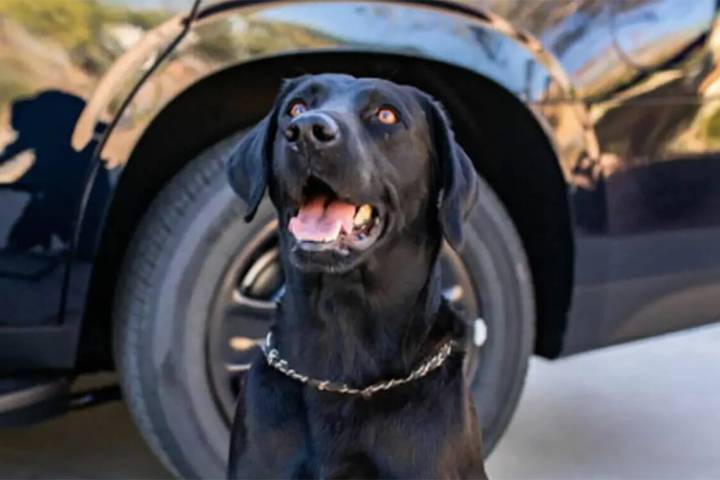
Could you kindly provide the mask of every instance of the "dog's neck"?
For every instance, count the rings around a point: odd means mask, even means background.
[[[299,272],[285,262],[287,288],[279,309],[276,330],[277,346],[293,368],[309,376],[362,386],[382,379],[406,375],[438,346],[444,332],[434,332],[434,322],[441,305],[441,289],[438,258],[439,241],[420,236],[397,239],[395,243],[378,248],[362,265],[345,274],[311,274]]]

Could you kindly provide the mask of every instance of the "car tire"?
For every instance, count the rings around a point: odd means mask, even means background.
[[[231,420],[213,382],[213,365],[208,355],[212,332],[210,317],[238,251],[268,228],[274,218],[274,210],[267,200],[262,203],[252,224],[243,221],[244,206],[228,187],[225,170],[228,153],[240,137],[236,135],[214,146],[189,163],[164,186],[140,222],[126,254],[116,293],[114,312],[114,352],[127,404],[143,436],[168,469],[176,476],[190,478],[224,478]],[[487,328],[487,339],[482,346],[472,346],[468,370],[473,377],[471,384],[482,425],[486,455],[493,447],[508,424],[521,392],[533,342],[534,322],[533,297],[528,265],[520,240],[507,213],[489,187],[481,180],[478,204],[471,215],[462,260],[471,272],[465,285],[471,285],[475,311],[482,303],[482,319],[478,321]]]
[[[479,191],[478,201],[470,216],[466,226],[465,243],[462,253],[462,260],[467,270],[472,272],[475,299],[480,303],[479,316],[475,318],[474,337],[470,343],[468,365],[476,370],[469,373],[471,390],[482,429],[482,439],[485,457],[489,456],[506,430],[519,401],[525,382],[529,361],[533,352],[536,318],[534,291],[529,263],[520,237],[509,215],[500,201],[487,183],[480,177],[478,184]]]

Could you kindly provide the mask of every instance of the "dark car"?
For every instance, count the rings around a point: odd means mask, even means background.
[[[500,242],[496,225],[472,225],[462,255],[446,249],[443,266],[448,298],[463,304],[475,328],[467,365],[488,451],[498,442],[517,404],[530,354],[553,358],[712,322],[720,315],[720,27],[715,0],[623,0],[331,1],[3,0],[0,4],[0,425],[27,423],[114,397],[112,384],[86,391],[70,390],[75,378],[88,372],[115,371],[135,419],[153,449],[176,475],[222,477],[234,404],[250,361],[272,320],[275,302],[283,293],[272,211],[266,201],[252,224],[243,223],[243,206],[226,185],[225,162],[241,135],[268,111],[282,79],[315,72],[338,72],[386,78],[425,89],[445,104],[461,143],[500,200],[513,225],[504,225],[514,241]]]

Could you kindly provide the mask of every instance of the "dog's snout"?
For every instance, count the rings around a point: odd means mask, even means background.
[[[338,124],[330,115],[318,112],[303,114],[297,117],[290,123],[285,131],[285,136],[289,142],[306,142],[317,148],[323,148],[335,144],[339,138],[340,134],[340,129]]]

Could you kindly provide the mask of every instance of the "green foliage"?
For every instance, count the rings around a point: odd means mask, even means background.
[[[705,131],[706,137],[709,139],[716,140],[716,141],[720,140],[720,109],[715,112],[706,120]]]
[[[67,50],[78,64],[90,71],[97,71],[110,60],[101,43],[99,37],[103,25],[111,23],[125,23],[148,29],[156,25],[168,16],[166,12],[152,11],[131,11],[125,7],[105,5],[95,0],[0,0],[0,17],[5,16],[19,23],[32,33],[54,40]]]
[[[52,38],[67,48],[74,48],[93,39],[91,18],[96,14],[97,4],[91,2],[68,0],[41,0],[37,1],[15,0],[1,0],[0,5],[0,14],[6,15],[24,26],[31,32]]]

